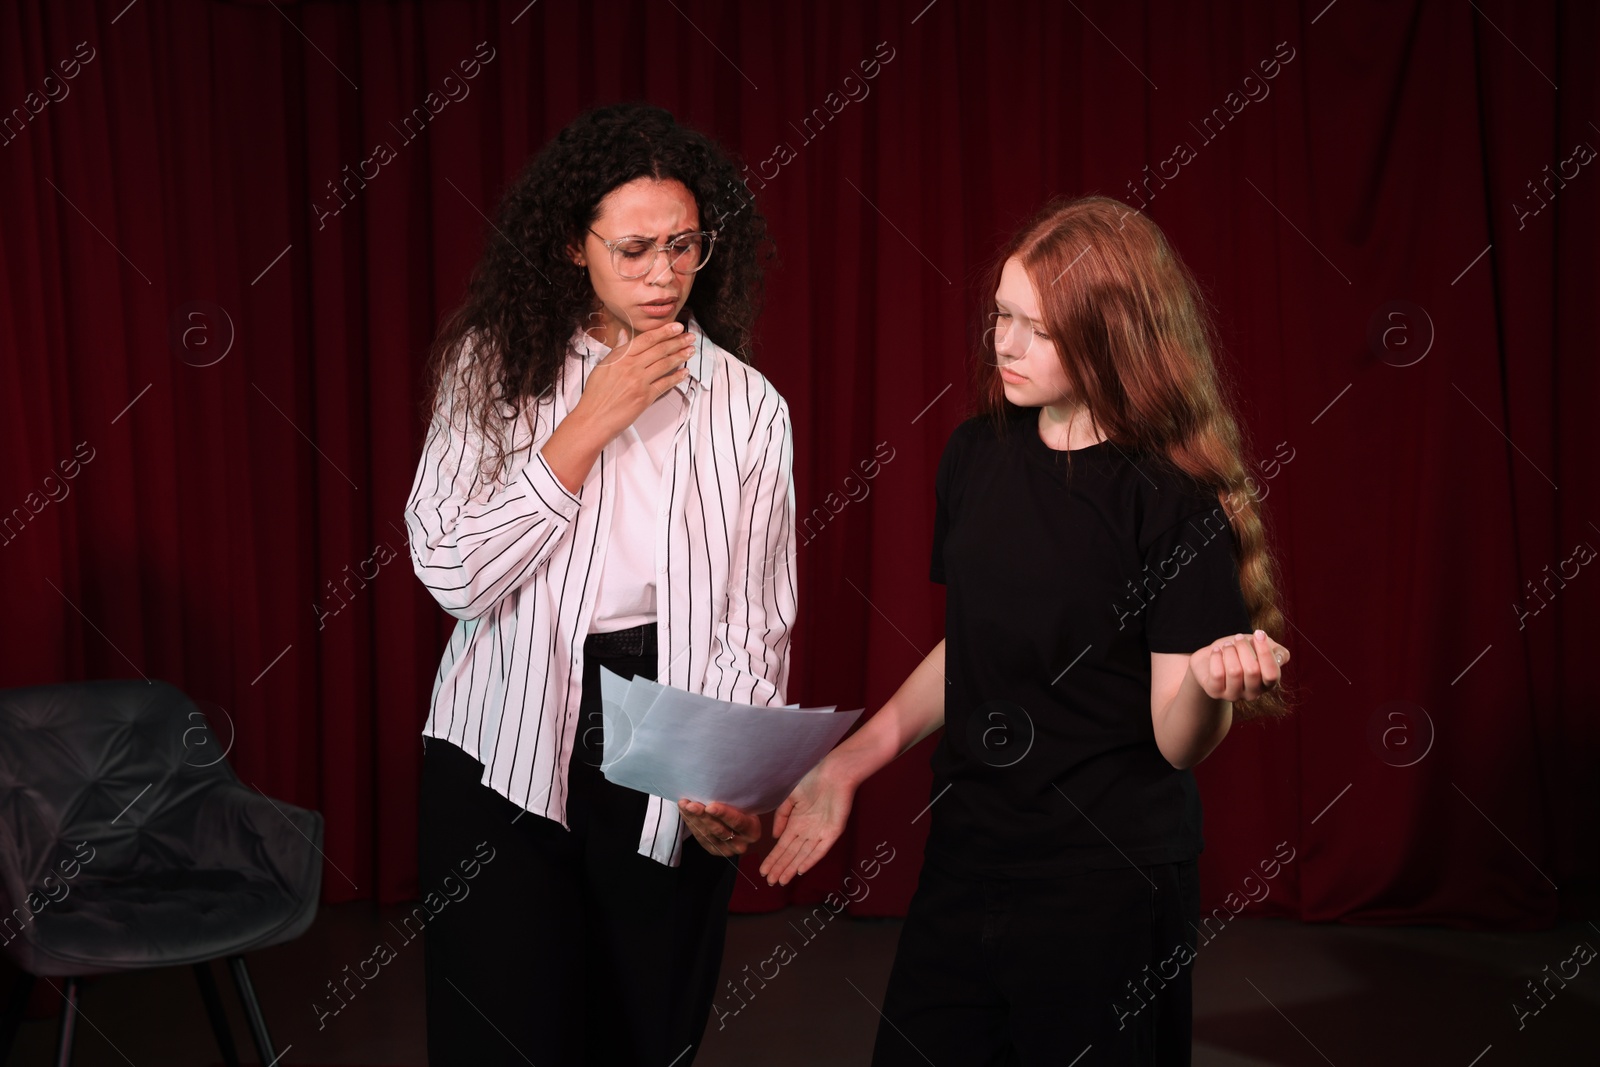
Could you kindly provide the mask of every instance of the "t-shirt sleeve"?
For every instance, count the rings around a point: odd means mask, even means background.
[[[1219,504],[1208,511],[1196,511],[1168,527],[1152,541],[1144,555],[1146,580],[1157,579],[1162,583],[1149,601],[1145,613],[1145,632],[1150,652],[1190,654],[1220,637],[1251,631],[1251,618],[1242,594],[1235,552],[1236,538]]]
[[[947,441],[939,464],[935,482],[935,504],[934,527],[929,575],[931,581],[941,584],[946,584],[944,564],[944,545],[949,526],[949,510],[960,428],[958,426]]]

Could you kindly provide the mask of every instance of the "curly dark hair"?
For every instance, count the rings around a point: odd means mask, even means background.
[[[760,304],[764,263],[774,257],[765,223],[731,156],[705,135],[678,123],[669,111],[642,103],[598,107],[576,117],[533,158],[504,195],[462,303],[445,317],[428,356],[425,418],[432,419],[445,384],[460,363],[461,377],[451,385],[466,401],[450,408],[466,411],[469,427],[484,444],[480,467],[490,479],[507,466],[505,423],[517,417],[526,399],[543,397],[558,381],[572,336],[599,306],[586,271],[576,268],[567,251],[598,217],[600,201],[616,187],[642,177],[682,182],[695,198],[702,228],[716,230],[715,253],[696,277],[687,305],[710,340],[752,365],[751,332]]]

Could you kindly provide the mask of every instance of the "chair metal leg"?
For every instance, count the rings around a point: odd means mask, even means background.
[[[36,975],[24,972],[19,974],[12,987],[4,1013],[0,1018],[0,1064],[4,1064],[8,1061],[14,1039],[23,1017],[36,981]]]
[[[80,979],[76,977],[64,978],[62,993],[64,1001],[59,1025],[56,1067],[70,1067],[72,1055],[74,1033],[80,997]]]
[[[243,956],[232,956],[228,960],[241,1001],[244,1006],[260,1061],[264,1065],[274,1064],[277,1060],[262,1012],[253,989]]]
[[[209,962],[193,964],[193,969],[220,1052],[227,1067],[241,1067],[224,1007],[219,994]]]

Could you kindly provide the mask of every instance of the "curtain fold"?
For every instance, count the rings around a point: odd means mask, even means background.
[[[793,411],[802,592],[789,700],[877,708],[943,635],[943,589],[927,581],[935,469],[947,435],[968,412],[975,277],[1006,234],[1049,196],[1103,192],[1150,213],[1198,275],[1214,308],[1282,576],[1301,708],[1287,723],[1238,729],[1198,770],[1205,807],[1204,898],[1219,924],[1239,910],[1311,920],[1532,929],[1595,899],[1600,880],[1595,681],[1585,662],[1600,631],[1600,469],[1593,464],[1597,204],[1596,12],[1584,5],[1540,4],[1054,4],[1031,0],[741,5],[720,0],[363,4],[110,1],[0,8],[0,564],[17,606],[4,617],[3,686],[139,675],[176,683],[201,703],[244,781],[326,815],[326,900],[413,898],[419,733],[440,652],[453,624],[411,575],[400,516],[422,444],[420,370],[435,323],[460,298],[501,193],[532,153],[585,106],[635,98],[663,105],[736,152],[778,244],[755,356]],[[847,839],[789,890],[766,888],[748,855],[733,906],[746,912],[848,897],[854,915],[903,915],[928,827],[930,739],[863,787]]]

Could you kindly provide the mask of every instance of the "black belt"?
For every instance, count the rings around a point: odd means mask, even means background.
[[[585,658],[613,658],[655,656],[657,651],[657,627],[655,623],[647,623],[626,629],[588,634],[584,643]]]

